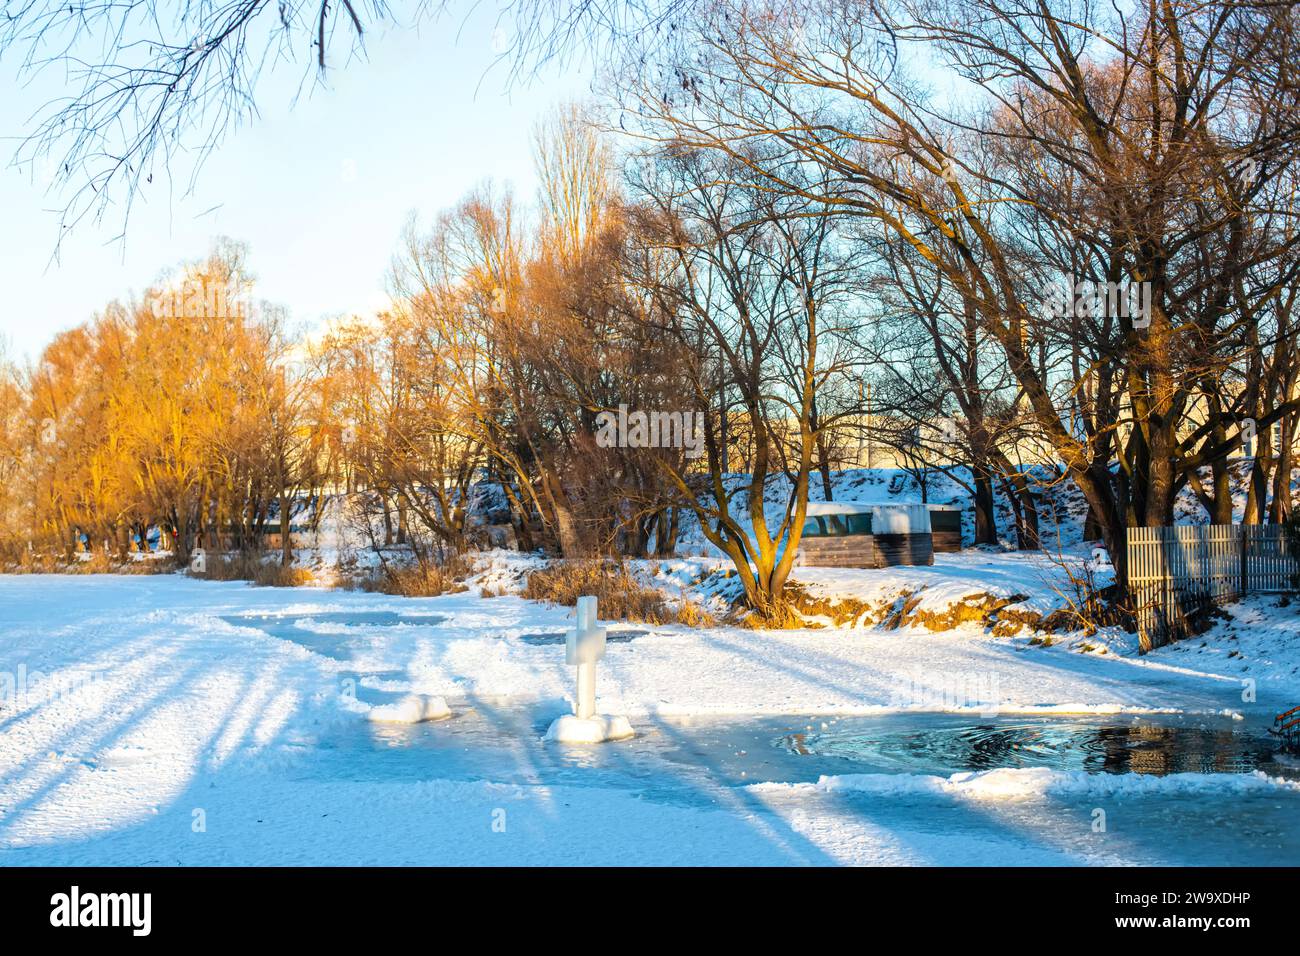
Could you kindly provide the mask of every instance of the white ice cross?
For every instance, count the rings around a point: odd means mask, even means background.
[[[583,596],[578,598],[576,613],[576,627],[567,632],[566,643],[566,663],[577,667],[577,694],[576,717],[587,720],[595,714],[595,663],[605,656],[607,630],[597,626],[597,598],[593,596]]]

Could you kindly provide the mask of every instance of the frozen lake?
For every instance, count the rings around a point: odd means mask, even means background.
[[[890,635],[890,644],[859,671],[849,666],[871,634],[704,632],[616,624],[603,671],[600,698],[630,715],[637,737],[601,746],[565,746],[541,740],[549,722],[570,709],[571,670],[561,662],[566,609],[464,595],[412,601],[381,596],[208,584],[179,579],[0,578],[5,669],[95,672],[98,680],[49,700],[16,700],[0,711],[0,863],[598,863],[1110,863],[1293,864],[1300,856],[1300,774],[1274,761],[1266,703],[1242,707],[1236,683],[1133,663],[1037,655],[977,638]],[[996,667],[999,686],[1033,695],[996,713],[895,711],[890,686],[915,684],[917,668]],[[364,712],[413,692],[444,695],[454,712],[448,720],[409,725],[372,723]],[[700,671],[725,677],[711,695],[689,685]],[[1082,698],[1093,712],[1057,713]]]

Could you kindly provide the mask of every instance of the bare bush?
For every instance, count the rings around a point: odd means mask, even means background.
[[[440,563],[427,563],[408,566],[386,563],[383,568],[357,582],[363,590],[408,597],[427,597],[450,593],[459,593],[468,590],[463,580],[475,572],[474,565],[452,552]]]
[[[530,573],[521,596],[528,599],[545,601],[566,606],[575,606],[579,596],[596,596],[601,616],[610,619],[620,619],[652,624],[680,623],[689,626],[709,626],[715,622],[707,612],[685,599],[678,604],[656,589],[648,588],[639,583],[623,564],[617,562],[596,560],[559,561],[548,567]]]

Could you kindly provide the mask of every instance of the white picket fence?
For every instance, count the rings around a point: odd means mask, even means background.
[[[1127,548],[1129,582],[1142,649],[1146,650],[1190,635],[1194,619],[1214,605],[1237,599],[1245,593],[1296,591],[1300,568],[1293,546],[1279,525],[1185,525],[1169,527],[1128,529]]]
[[[1297,590],[1297,578],[1300,567],[1297,557],[1295,543],[1286,536],[1282,527],[1277,525],[1239,526],[1243,536],[1244,563],[1242,592],[1274,593]]]

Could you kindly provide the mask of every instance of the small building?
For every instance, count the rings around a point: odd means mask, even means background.
[[[962,550],[962,507],[957,505],[928,504],[930,519],[933,551],[937,553],[942,552],[958,552]]]
[[[901,565],[933,565],[933,547],[929,506],[917,503],[809,502],[796,563],[807,566],[878,568]]]

